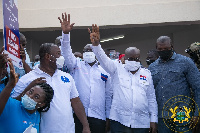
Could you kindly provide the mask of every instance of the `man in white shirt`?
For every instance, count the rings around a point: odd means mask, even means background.
[[[61,52],[58,46],[54,44],[50,43],[46,43],[41,45],[39,52],[40,60],[40,65],[37,65],[35,69],[30,72],[22,77],[21,77],[16,86],[14,89],[14,94],[13,92],[12,97],[16,97],[35,79],[41,77],[45,77],[45,79],[49,85],[53,88],[54,92],[54,96],[52,100],[50,109],[48,111],[41,114],[40,133],[73,133],[75,132],[75,128],[72,110],[72,107],[75,113],[80,120],[83,125],[83,133],[90,133],[89,126],[86,115],[85,114],[83,106],[78,96],[80,96],[79,95],[76,89],[75,83],[72,77],[68,74],[57,69],[58,63],[58,61],[61,56]]]
[[[64,16],[61,21],[61,19],[59,19],[60,21],[63,33],[62,34],[61,47],[62,55],[63,55],[65,59],[65,63],[67,67],[70,71],[70,74],[73,75],[77,89],[79,93],[80,99],[82,102],[85,109],[91,132],[94,133],[103,133],[105,132],[106,120],[106,116],[108,119],[109,113],[109,108],[108,108],[111,101],[110,88],[111,84],[110,83],[110,77],[108,73],[99,65],[95,58],[95,56],[91,48],[90,49],[91,44],[86,45],[83,50],[83,60],[85,61],[81,61],[78,57],[77,59],[72,52],[72,50],[70,44],[70,36],[69,32],[71,31],[66,27],[70,26],[70,16],[68,13],[68,19],[67,21],[67,16],[65,12],[65,18]],[[80,133],[82,129],[82,126],[75,115],[74,114],[75,122],[75,127],[76,133]]]
[[[155,92],[151,75],[150,71],[144,68],[141,68],[140,61],[140,50],[135,47],[130,47],[125,50],[125,64],[120,63],[117,61],[113,61],[107,57],[105,53],[101,47],[99,43],[100,38],[99,29],[96,25],[92,25],[92,33],[89,28],[88,30],[90,34],[90,38],[92,43],[92,49],[101,65],[111,76],[113,84],[113,96],[112,103],[110,111],[111,127],[111,133],[125,132],[128,133],[149,133],[149,127],[151,132],[156,133],[157,131],[157,124],[158,120],[157,113],[158,115],[157,103],[155,95]]]

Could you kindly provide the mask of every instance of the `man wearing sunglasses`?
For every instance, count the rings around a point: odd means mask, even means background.
[[[126,133],[147,133],[150,131],[156,133],[157,131],[157,121],[158,123],[157,114],[157,105],[153,83],[150,71],[144,68],[141,68],[140,61],[140,50],[135,47],[130,47],[125,50],[125,65],[118,61],[114,61],[107,57],[100,44],[99,43],[100,38],[99,29],[98,25],[92,25],[92,33],[89,28],[88,31],[90,34],[90,39],[93,46],[91,46],[92,49],[101,66],[109,73],[113,82],[113,96],[109,119],[111,119],[110,125],[111,127],[111,133],[125,132]]]

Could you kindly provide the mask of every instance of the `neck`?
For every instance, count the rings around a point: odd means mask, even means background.
[[[133,74],[135,74],[139,69],[139,68],[135,71],[129,71]]]
[[[88,63],[91,67],[97,62],[95,61],[91,63]]]
[[[39,69],[48,74],[51,76],[53,76],[53,75],[55,72],[55,70],[51,68],[47,65],[43,65],[41,62],[39,66],[38,65]]]
[[[35,113],[36,111],[36,109],[32,110],[28,110],[26,109],[27,112],[31,114]]]

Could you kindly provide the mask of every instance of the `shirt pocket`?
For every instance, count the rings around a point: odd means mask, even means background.
[[[108,78],[108,76],[107,75],[100,72],[97,72],[93,74],[93,78],[95,81],[94,80],[95,84],[97,83],[104,84],[105,84]]]
[[[176,68],[171,68],[170,67],[169,72],[166,77],[168,79],[170,79],[170,81],[175,81],[180,80],[180,78],[184,75],[181,74],[181,70],[178,68],[174,69]]]

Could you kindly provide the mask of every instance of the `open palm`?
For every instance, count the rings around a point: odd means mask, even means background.
[[[66,13],[63,14],[62,12],[62,20],[59,16],[58,18],[60,21],[62,30],[64,34],[67,34],[72,30],[73,26],[75,23],[70,24],[70,14],[67,15]]]

